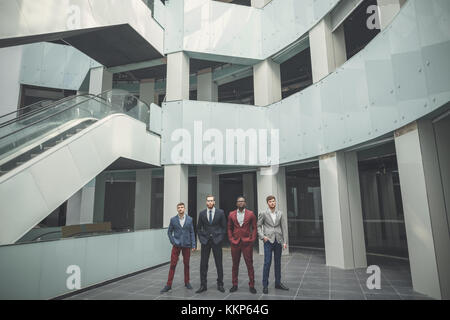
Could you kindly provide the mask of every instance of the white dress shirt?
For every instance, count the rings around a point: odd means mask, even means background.
[[[211,209],[207,208],[207,219],[209,223],[210,220],[209,219],[210,211],[212,211],[212,216],[211,221],[215,220],[214,219],[215,213],[215,207],[212,208],[214,209],[209,210]]]
[[[277,211],[272,212],[271,210],[270,213],[270,214],[272,218],[274,224],[276,223]]]
[[[237,211],[237,220],[240,226],[241,227],[242,227],[244,222],[245,216],[245,208],[242,212],[238,210]]]
[[[180,216],[179,214],[178,216],[181,227],[182,226],[183,228],[186,220],[186,215],[184,214],[182,219]]]

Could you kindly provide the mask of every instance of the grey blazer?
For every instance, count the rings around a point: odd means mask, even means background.
[[[280,211],[276,210],[276,219],[274,224],[273,220],[270,214],[270,209],[260,212],[258,216],[258,221],[257,225],[258,229],[258,236],[262,241],[266,236],[272,244],[276,241],[281,244],[288,243],[287,228],[287,223],[285,215]]]

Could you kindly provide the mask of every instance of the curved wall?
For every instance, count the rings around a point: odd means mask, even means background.
[[[279,129],[280,137],[280,163],[287,163],[313,157],[347,148],[389,133],[432,112],[450,101],[450,20],[450,2],[446,0],[427,1],[419,0],[409,0],[393,22],[360,52],[338,69],[320,82],[278,103],[265,107],[193,101],[182,101],[166,103],[163,107],[162,164],[173,164],[171,153],[178,142],[171,141],[172,132],[182,127],[194,138],[194,121],[202,121],[203,131],[214,128],[225,137],[227,129]],[[205,164],[193,158],[188,164]],[[247,160],[241,165],[255,165]],[[224,160],[213,164],[226,164]],[[257,165],[267,165],[258,160]],[[195,151],[192,143],[191,154]]]
[[[218,1],[202,0],[174,0],[166,4],[165,54],[181,51],[189,52],[192,57],[209,60],[214,60],[247,64],[253,64],[260,60],[264,60],[280,51],[298,39],[307,32],[338,4],[340,0],[273,0],[262,9],[238,5],[232,5]]]

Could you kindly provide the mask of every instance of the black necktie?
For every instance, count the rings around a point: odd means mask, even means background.
[[[209,210],[209,223],[212,224],[212,212],[213,211]]]

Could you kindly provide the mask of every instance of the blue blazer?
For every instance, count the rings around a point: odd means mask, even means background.
[[[186,220],[183,227],[180,224],[178,215],[170,219],[170,224],[168,230],[168,236],[172,245],[179,247],[186,248],[196,248],[196,239],[194,231],[193,223],[193,219],[189,216],[185,215]]]

